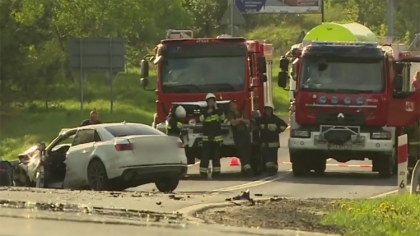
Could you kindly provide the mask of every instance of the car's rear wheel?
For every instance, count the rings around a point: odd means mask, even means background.
[[[163,178],[155,182],[155,184],[158,190],[165,193],[172,192],[176,189],[179,183],[180,179],[178,178],[173,178],[165,177],[167,178]]]
[[[108,179],[105,166],[104,165],[99,159],[94,159],[89,163],[88,167],[87,174],[88,183],[91,190],[97,191],[101,191],[108,190],[109,179]]]

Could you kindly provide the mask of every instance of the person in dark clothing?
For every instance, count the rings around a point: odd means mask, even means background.
[[[200,175],[203,177],[207,177],[207,173],[209,169],[209,161],[212,160],[212,171],[213,176],[219,176],[221,171],[220,156],[220,145],[223,141],[223,138],[221,134],[221,123],[225,121],[225,116],[222,110],[218,108],[216,101],[216,96],[211,93],[206,95],[207,106],[204,110],[200,116],[200,120],[203,124],[202,131],[203,129],[203,138],[202,157],[200,163]]]
[[[262,164],[263,160],[262,159],[261,152],[260,135],[260,131],[258,126],[256,122],[259,117],[261,117],[261,113],[257,110],[258,111],[253,111],[252,116],[250,127],[251,127],[251,131],[252,135],[251,136],[252,140],[251,145],[252,149],[250,161],[251,166],[253,169],[255,175],[259,175],[265,170],[265,163],[264,161],[264,166],[260,164]]]
[[[266,170],[269,175],[275,175],[278,170],[278,148],[280,147],[279,142],[279,134],[285,130],[288,125],[285,121],[273,114],[274,109],[274,105],[270,104],[266,104],[264,108],[264,115],[257,119],[257,124],[259,128],[260,132],[260,141],[262,149],[262,154],[264,158]]]
[[[181,106],[173,106],[171,110],[166,122],[166,134],[170,136],[180,137],[183,125],[183,123],[182,119],[184,119],[186,115],[186,110]]]
[[[249,127],[250,121],[245,113],[238,111],[237,102],[233,100],[230,103],[230,112],[228,115],[228,120],[230,123],[233,135],[234,142],[240,158],[243,172],[248,175],[253,175],[253,171],[250,164],[250,156],[252,151],[251,148],[251,139]]]
[[[90,113],[90,119],[87,119],[85,120],[79,125],[80,127],[89,125],[98,124],[102,124],[102,123],[99,119],[99,114],[96,110],[92,110]]]

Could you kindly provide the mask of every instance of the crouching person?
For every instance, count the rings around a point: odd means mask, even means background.
[[[280,118],[274,115],[274,104],[266,104],[264,107],[264,113],[261,117],[257,119],[257,124],[260,130],[260,139],[262,150],[263,159],[265,163],[266,170],[269,175],[275,175],[278,170],[278,149],[280,146],[279,141],[279,134],[285,130],[288,126],[286,122]]]
[[[186,116],[186,110],[181,106],[173,106],[167,118],[166,123],[166,134],[169,136],[181,137],[183,125],[183,120]]]

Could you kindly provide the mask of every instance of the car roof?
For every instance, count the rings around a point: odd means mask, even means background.
[[[102,128],[119,126],[130,125],[134,125],[139,126],[153,128],[149,126],[144,124],[138,123],[133,123],[121,122],[119,123],[106,123],[90,125],[72,128],[63,128],[59,133],[59,135],[64,135],[70,132],[74,132],[80,129],[92,128],[93,129]]]
[[[153,128],[148,125],[143,124],[139,123],[133,123],[121,122],[119,123],[106,123],[90,125],[79,127],[76,129],[87,128],[99,128],[97,127],[103,128],[115,126],[133,125],[139,126]]]

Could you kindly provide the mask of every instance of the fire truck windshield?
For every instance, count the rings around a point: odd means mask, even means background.
[[[346,92],[354,92],[359,93],[363,92],[372,93],[379,93],[384,91],[385,87],[384,65],[382,61],[363,61],[365,62],[350,60],[351,61],[323,60],[308,58],[304,59],[301,74],[300,88],[305,91]]]
[[[162,71],[162,89],[164,93],[194,93],[201,92],[205,93],[212,92],[222,92],[241,91],[245,90],[247,71],[246,67],[247,63],[246,56],[236,56],[234,57],[203,57],[167,59],[162,62],[161,73]]]

